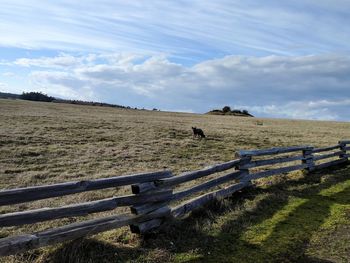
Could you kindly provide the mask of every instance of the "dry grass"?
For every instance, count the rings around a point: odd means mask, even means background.
[[[0,100],[0,188],[9,188],[66,181],[97,178],[140,172],[170,169],[177,174],[184,171],[197,169],[208,165],[233,159],[235,151],[242,149],[257,149],[280,146],[303,145],[326,146],[336,144],[338,140],[350,138],[350,123],[263,119],[263,125],[257,125],[257,119],[253,118],[128,110],[111,108],[5,100]],[[271,220],[283,221],[289,210],[294,210],[304,204],[305,196],[290,200],[273,185],[289,185],[275,179],[268,193],[256,191],[252,200],[231,202],[218,212],[213,211],[213,216],[203,217],[199,220],[191,218],[188,225],[176,224],[171,229],[187,240],[186,244],[189,249],[184,249],[173,235],[160,234],[159,240],[164,244],[149,245],[149,241],[128,233],[127,228],[106,232],[84,242],[76,242],[37,250],[20,256],[3,258],[7,262],[16,262],[67,261],[68,254],[73,253],[69,258],[73,262],[100,262],[121,261],[156,262],[170,261],[187,262],[194,260],[214,260],[213,255],[206,254],[207,244],[200,243],[205,233],[207,242],[218,248],[213,252],[216,257],[222,253],[230,263],[235,259],[232,253],[237,253],[236,249],[245,252],[244,247],[251,253],[255,251],[245,247],[251,241],[253,246],[260,246],[265,233],[255,240],[251,240],[252,235],[259,235],[261,227],[250,221],[235,221],[234,226],[239,223],[247,232],[234,232],[229,239],[219,230],[230,223],[235,217],[240,218],[256,208],[263,200],[268,199],[276,209],[266,212],[258,209],[256,217],[261,218],[271,216]],[[52,206],[98,199],[128,192],[127,187],[105,191],[96,191],[13,206],[0,208],[1,213],[45,206]],[[82,219],[73,218],[14,228],[3,228],[0,232],[0,236],[35,231]],[[308,251],[316,254],[322,249],[315,249],[322,244],[321,239],[330,242],[331,234],[324,236],[317,234],[318,228],[311,225],[309,234],[316,233],[316,240]],[[193,140],[191,132],[191,126],[201,127],[207,136],[207,140]],[[283,249],[269,252],[270,245],[277,240],[275,236],[263,249],[270,262],[273,258],[267,256],[283,254]],[[237,235],[242,241],[234,250],[225,248],[226,242]],[[298,191],[311,187],[299,177]],[[349,236],[332,241],[348,254],[349,250],[338,245]],[[334,213],[341,211],[349,218],[349,211],[343,208],[350,203],[346,203]],[[277,198],[271,200],[270,195],[283,197],[285,208],[280,203]],[[347,229],[349,235],[349,228],[340,220],[339,227]],[[253,253],[251,260],[257,260],[258,256]],[[105,215],[117,213],[113,211],[100,214]],[[338,175],[339,179],[336,183],[345,179]],[[226,261],[221,257],[217,257],[221,262]],[[192,233],[192,237],[187,236],[187,232]],[[345,230],[337,231],[343,235]],[[277,209],[286,209],[285,213]],[[319,178],[328,177],[320,174]]]

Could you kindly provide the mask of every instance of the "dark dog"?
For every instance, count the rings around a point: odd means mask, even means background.
[[[195,137],[204,138],[206,137],[202,129],[196,128],[197,127],[192,127],[193,132],[193,136]]]

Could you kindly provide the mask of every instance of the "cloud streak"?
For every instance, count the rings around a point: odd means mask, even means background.
[[[198,112],[205,112],[217,107],[228,105],[240,108],[245,108],[261,116],[315,119],[348,119],[350,99],[350,57],[332,55],[291,57],[283,56],[250,57],[242,56],[227,56],[223,58],[209,60],[190,66],[186,66],[172,62],[163,56],[142,57],[130,54],[126,55],[111,54],[107,55],[91,54],[83,57],[77,57],[71,61],[79,61],[79,63],[72,63],[71,67],[58,69],[56,63],[42,63],[43,68],[45,64],[48,70],[35,70],[31,73],[30,78],[33,86],[44,88],[47,93],[62,97],[70,97],[113,102],[124,104],[140,106],[148,108],[179,109],[183,108]],[[63,57],[59,56],[57,60],[53,58],[49,60],[40,58],[44,61],[57,62]],[[29,61],[22,66],[35,64],[37,60]],[[85,97],[80,96],[85,93]]]
[[[67,50],[140,52],[149,54],[153,52],[194,59],[198,61],[204,58],[234,54],[263,56],[272,54],[283,55],[298,55],[337,52],[349,52],[348,40],[350,36],[350,28],[343,26],[350,23],[350,19],[344,12],[349,6],[347,1],[340,0],[308,1],[298,0],[283,4],[279,1],[267,1],[262,5],[253,0],[243,1],[166,1],[117,1],[105,0],[98,3],[86,0],[84,4],[74,1],[33,1],[13,0],[3,1],[0,16],[1,27],[0,42],[3,46],[9,46],[33,48],[49,48],[61,50]]]
[[[71,56],[73,55],[60,54],[62,55],[60,55],[56,57],[52,57],[30,58],[20,58],[15,60],[12,64],[19,66],[30,67],[39,67],[46,68],[48,67],[63,68],[75,66],[82,62],[82,58]]]

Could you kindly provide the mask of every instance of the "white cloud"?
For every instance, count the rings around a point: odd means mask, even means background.
[[[84,100],[98,100],[98,95],[92,91],[87,83],[75,77],[71,74],[66,72],[52,71],[35,71],[30,74],[30,81],[32,86],[41,91],[49,94],[56,97],[61,98],[75,99]]]
[[[248,107],[253,111],[257,113],[258,115],[263,116],[276,117],[281,118],[302,119],[325,120],[336,120],[340,119],[340,117],[337,112],[338,112],[338,107],[346,107],[350,106],[350,101],[346,100],[332,101],[323,100],[319,101],[295,101],[289,102],[285,104],[271,105],[258,106]],[[346,118],[341,118],[344,120]]]
[[[174,109],[190,109],[196,112],[202,112],[225,105],[244,105],[248,109],[262,115],[297,118],[349,119],[349,108],[346,102],[349,98],[350,72],[350,27],[343,26],[350,23],[348,12],[350,5],[347,0],[273,1],[262,2],[252,0],[188,1],[140,1],[105,0],[100,2],[58,1],[20,0],[0,1],[0,46],[6,48],[5,55],[14,61],[0,60],[3,77],[11,77],[10,71],[15,73],[18,78],[11,78],[6,85],[6,89],[25,90],[38,88],[49,94],[62,97],[106,101],[126,105],[151,108]],[[25,51],[15,48],[26,48],[29,56],[20,58],[16,51]],[[53,58],[53,52],[62,52]]]
[[[349,113],[350,87],[350,57],[332,55],[291,57],[279,56],[256,57],[234,56],[229,56],[219,59],[208,60],[190,67],[171,62],[164,56],[143,57],[131,56],[103,55],[104,59],[98,54],[79,58],[79,62],[68,70],[63,68],[59,71],[33,71],[30,76],[33,86],[46,88],[46,92],[60,96],[74,98],[82,98],[84,93],[84,99],[107,101],[126,105],[150,108],[173,109],[188,108],[196,112],[205,112],[216,107],[240,105],[258,115],[278,117],[316,119],[348,119]]]
[[[0,81],[0,89],[4,89],[8,88],[8,85],[4,83],[1,83]]]
[[[11,72],[6,72],[2,73],[2,76],[7,77],[14,77],[17,75],[15,73]]]
[[[52,57],[30,58],[21,58],[17,59],[12,63],[15,65],[27,67],[33,67],[31,66],[46,68],[54,68],[69,67],[76,66],[80,63],[82,62],[82,58],[78,57],[73,57],[75,56],[64,54],[62,54],[56,57]]]

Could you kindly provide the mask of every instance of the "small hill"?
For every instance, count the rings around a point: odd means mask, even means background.
[[[216,115],[229,115],[233,116],[248,117],[255,117],[246,110],[240,110],[236,109],[230,110],[232,109],[228,106],[225,106],[222,110],[216,109],[212,110],[205,114]]]

